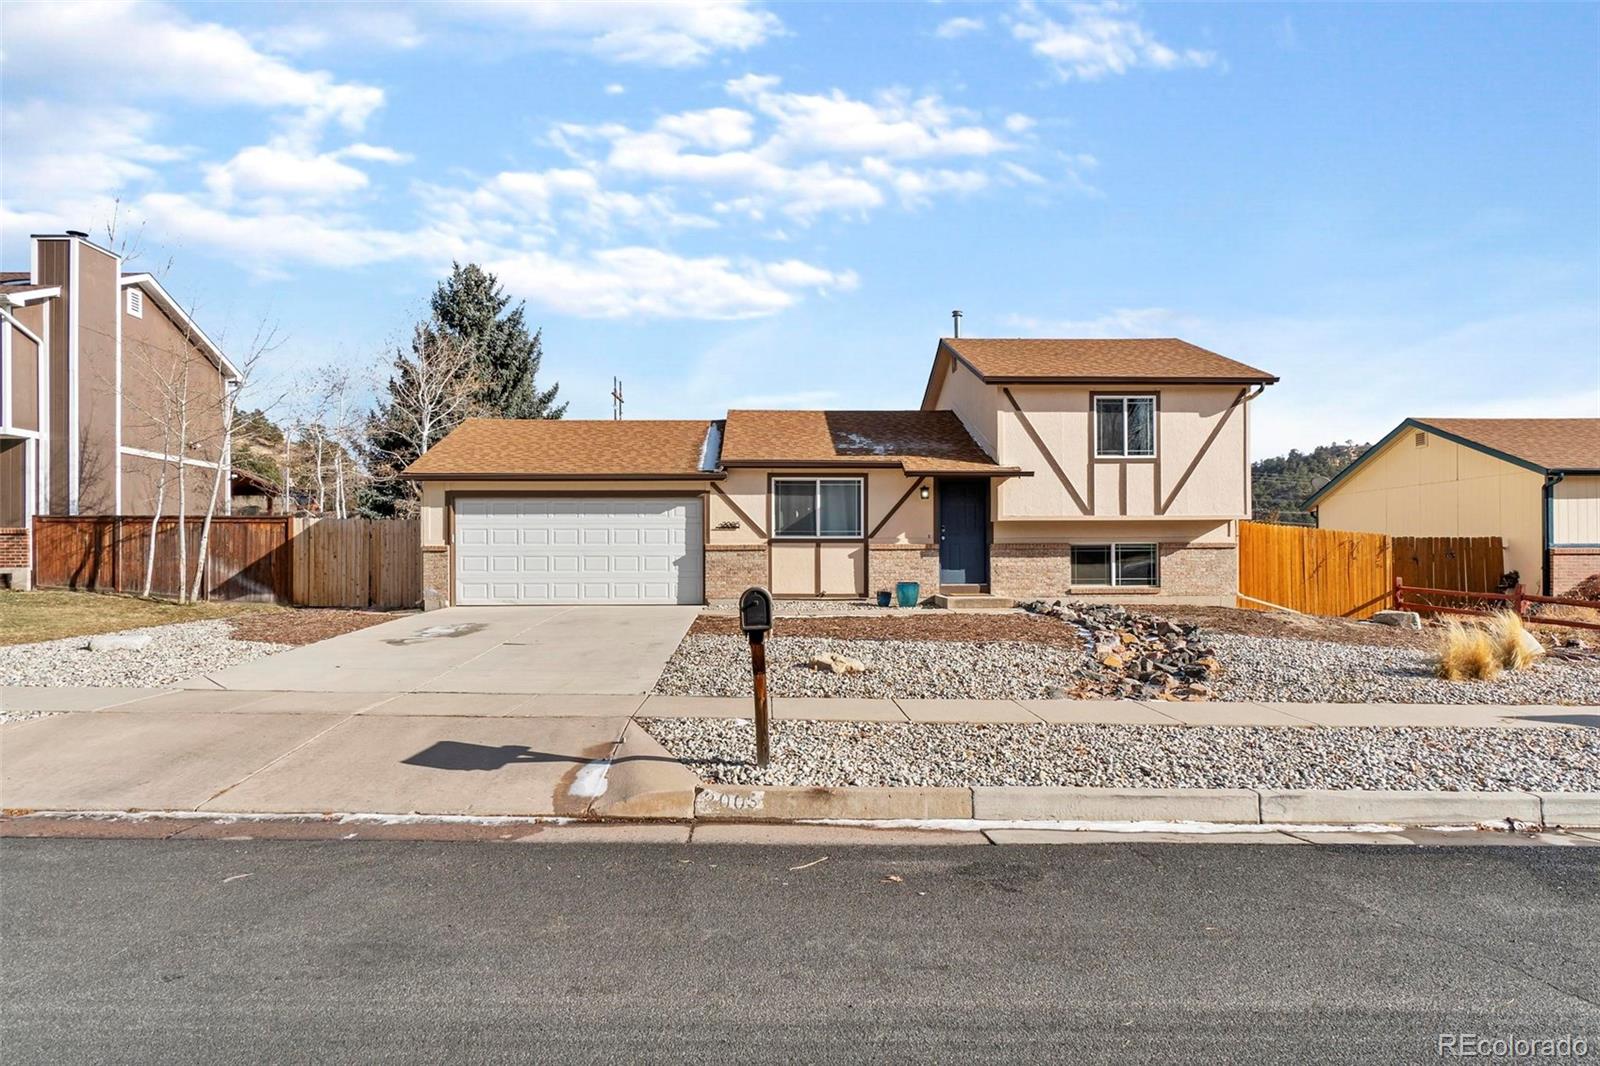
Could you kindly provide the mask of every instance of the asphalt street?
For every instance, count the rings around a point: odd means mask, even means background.
[[[72,1063],[721,1061],[1435,1062],[1441,1032],[1533,1037],[1582,1034],[1600,1057],[1600,848],[1390,848],[1124,844],[1053,847],[804,847],[363,842],[8,839],[0,842],[1,1053],[6,1063]]]

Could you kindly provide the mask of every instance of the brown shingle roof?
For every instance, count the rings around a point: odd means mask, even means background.
[[[1411,421],[1470,441],[1550,470],[1600,469],[1600,418],[1416,418]]]
[[[944,338],[940,342],[987,381],[1212,381],[1234,383],[1271,383],[1279,380],[1273,375],[1176,338],[1112,339]]]
[[[989,475],[1003,471],[975,442],[952,411],[914,411],[730,410],[721,450],[724,465],[899,465],[909,474],[970,472]]]
[[[702,478],[715,476],[700,466],[712,423],[707,420],[515,420],[476,418],[466,421],[405,470],[404,476],[421,479],[504,477],[510,479],[537,478]]]

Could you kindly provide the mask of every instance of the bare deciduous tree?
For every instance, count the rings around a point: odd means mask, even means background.
[[[388,400],[370,419],[366,433],[368,453],[373,463],[373,478],[398,481],[400,472],[474,412],[481,385],[475,370],[476,351],[471,344],[441,332],[435,324],[421,323],[415,327],[411,348],[398,350],[385,385]],[[399,510],[408,516],[417,509],[416,487],[407,481]]]

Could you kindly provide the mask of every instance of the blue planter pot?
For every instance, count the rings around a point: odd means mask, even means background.
[[[881,590],[876,593],[877,607],[886,608],[893,606],[893,594],[889,591],[885,590]]]
[[[898,582],[895,587],[898,605],[902,607],[916,607],[920,601],[920,584],[916,582]]]

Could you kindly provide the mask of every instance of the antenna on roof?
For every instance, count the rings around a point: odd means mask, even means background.
[[[621,420],[623,415],[623,399],[622,386],[619,378],[613,377],[613,389],[611,393],[611,398],[613,401],[613,420]]]
[[[953,338],[959,339],[960,335],[960,321],[964,314],[958,309],[951,312],[953,323]]]

